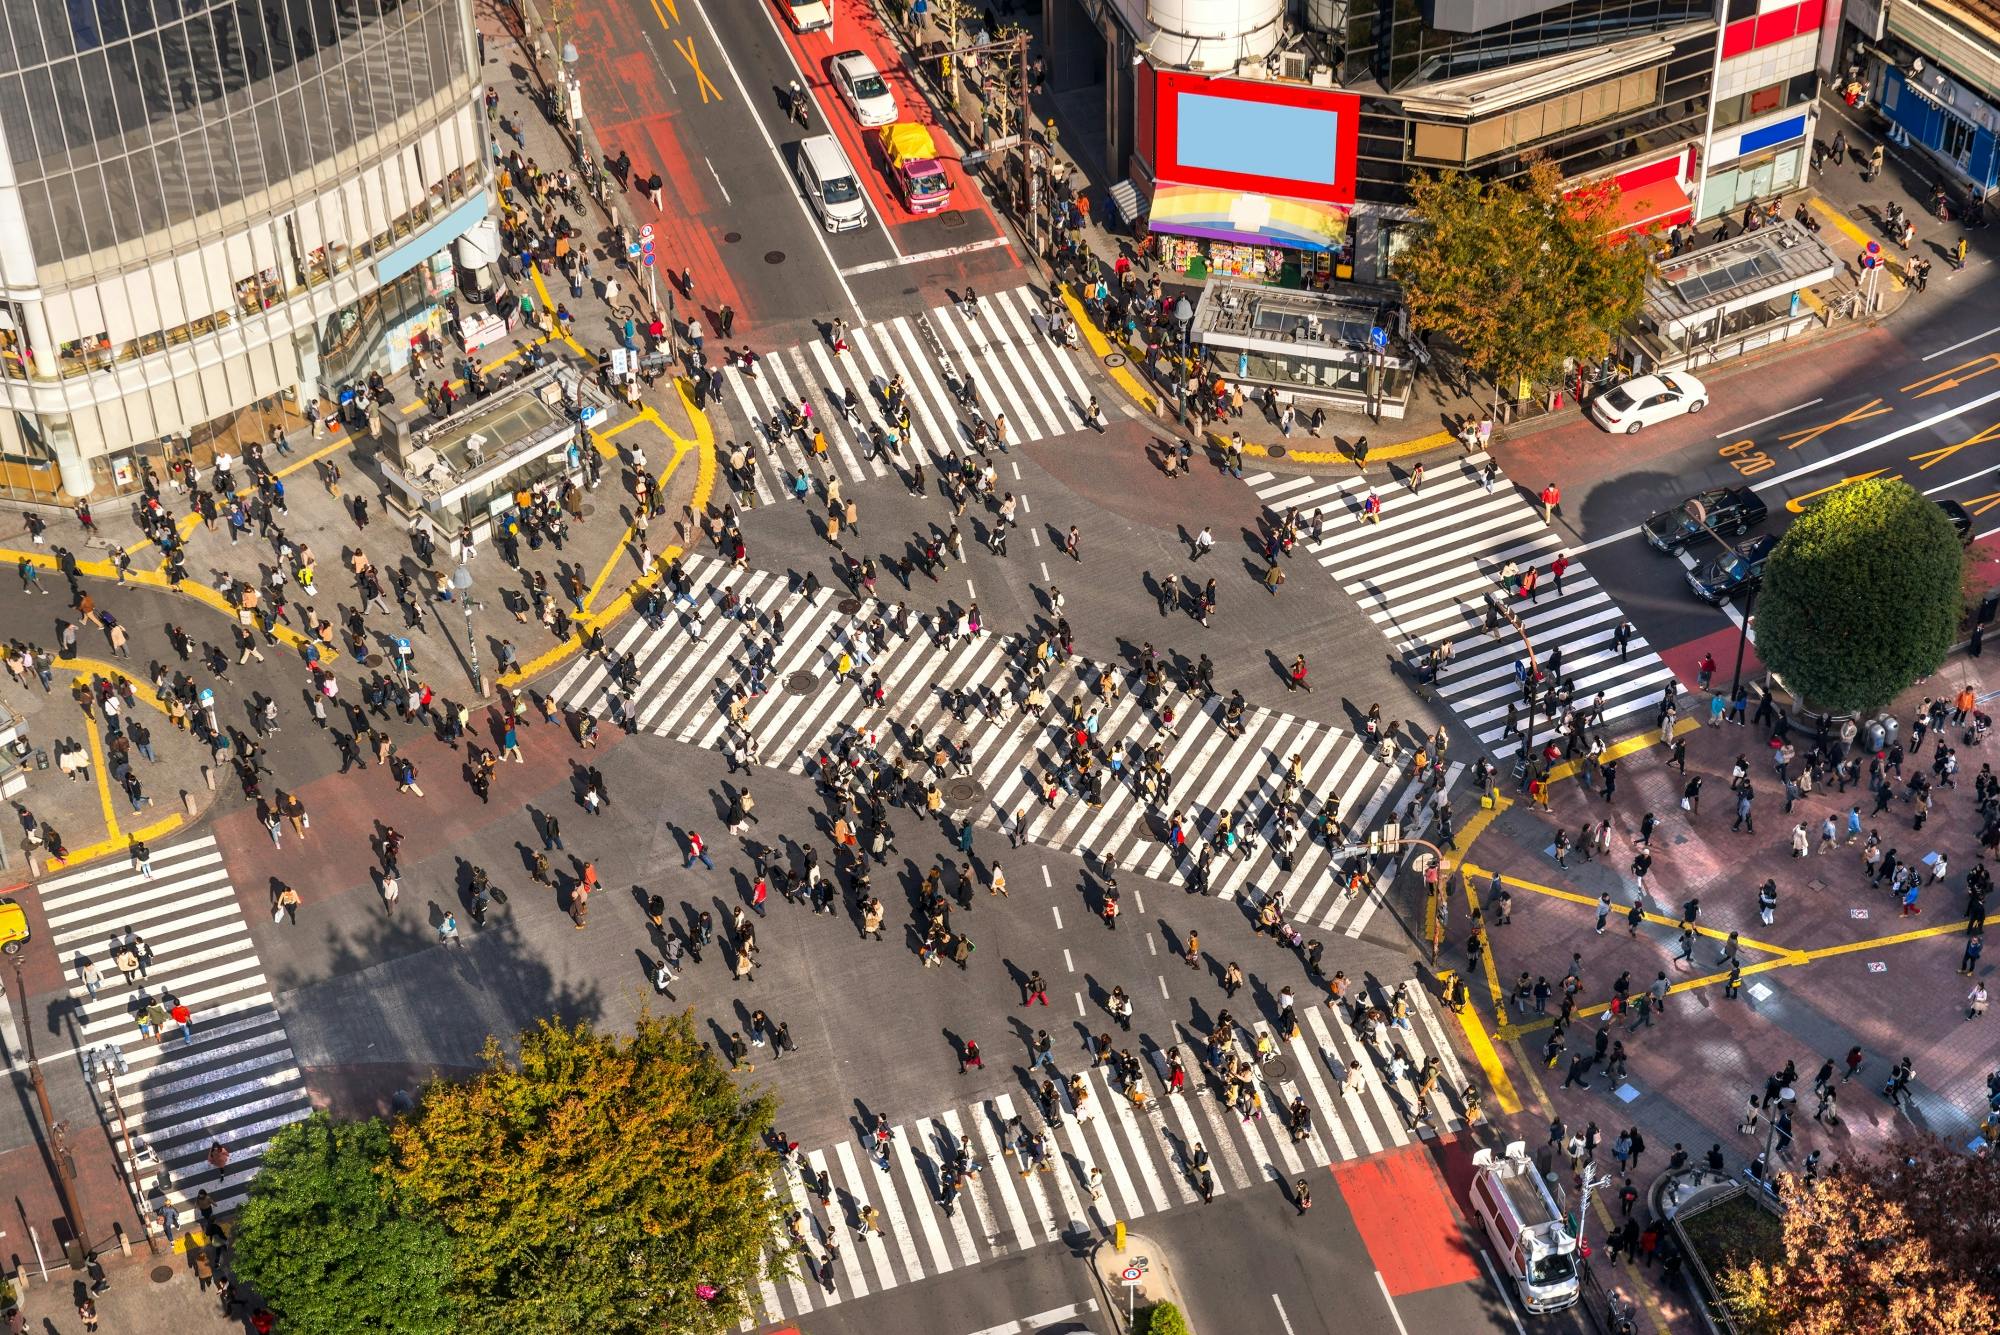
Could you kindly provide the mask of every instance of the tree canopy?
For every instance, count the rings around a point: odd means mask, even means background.
[[[387,1172],[392,1147],[386,1122],[340,1122],[320,1113],[281,1129],[267,1146],[259,1174],[234,1232],[241,1277],[285,1317],[286,1329],[302,1335],[343,1335],[356,1330],[398,1331],[410,1335],[450,1335],[457,1317],[447,1291],[452,1278],[453,1248],[441,1225],[421,1212],[408,1212]]]
[[[1788,529],[1769,558],[1756,613],[1757,646],[1761,656],[1794,693],[1818,709],[1856,713],[1884,706],[1919,677],[1935,672],[1956,640],[1964,611],[1961,581],[1965,555],[1956,532],[1940,508],[1904,481],[1876,478],[1841,487],[1807,510]]]
[[[1538,159],[1517,179],[1487,182],[1464,172],[1419,173],[1411,185],[1412,203],[1421,225],[1393,265],[1415,328],[1442,336],[1462,350],[1472,368],[1508,390],[1519,377],[1545,381],[1558,376],[1569,360],[1595,360],[1609,351],[1614,333],[1640,311],[1651,260],[1645,246],[1616,242],[1611,212],[1618,193],[1614,186],[1593,184],[1565,193],[1558,168]]]
[[[1716,1277],[1728,1301],[1753,1329],[1781,1330],[1793,1335],[1986,1335],[2000,1300],[2000,1160],[1963,1154],[1931,1138],[1845,1163],[1810,1186],[1794,1175],[1783,1181],[1785,1260],[1775,1264],[1756,1262]]]
[[[429,1335],[506,1335],[525,1330],[706,1333],[735,1328],[750,1313],[749,1296],[784,1264],[773,1243],[779,1218],[767,1143],[776,1109],[768,1097],[744,1098],[685,1014],[665,1019],[643,1017],[629,1038],[548,1022],[522,1035],[516,1059],[489,1040],[485,1071],[466,1081],[435,1081],[407,1116],[349,1124],[317,1116],[277,1136],[245,1208],[238,1246],[244,1276],[301,1333],[375,1329]]]

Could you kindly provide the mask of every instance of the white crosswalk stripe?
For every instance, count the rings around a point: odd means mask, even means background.
[[[53,944],[62,959],[87,1047],[116,1046],[127,1065],[115,1088],[135,1145],[145,1144],[140,1166],[142,1192],[159,1182],[166,1202],[188,1215],[199,1190],[207,1187],[219,1213],[240,1205],[273,1133],[311,1113],[307,1090],[220,852],[210,835],[154,850],[149,877],[128,861],[111,861],[43,881],[38,888]],[[152,1002],[170,1008],[178,1000],[191,1010],[192,1040],[170,1019],[151,1037],[140,1034],[136,1018]],[[119,947],[137,937],[152,954],[143,975],[130,985],[113,963]],[[76,976],[78,959],[87,958],[103,971],[96,996]],[[226,1177],[220,1182],[205,1158],[217,1140],[230,1151]],[[100,1073],[100,1092],[111,1088]]]
[[[1136,675],[1120,674],[1122,694],[1107,706],[1096,693],[1100,665],[1079,660],[1056,668],[1047,686],[1050,708],[1041,720],[1030,719],[1014,700],[1016,664],[1031,647],[990,631],[942,647],[920,628],[901,638],[891,633],[879,655],[870,648],[863,628],[884,608],[876,599],[844,600],[838,590],[788,588],[784,577],[743,570],[698,553],[683,562],[695,599],[654,625],[635,617],[609,646],[638,679],[629,699],[602,658],[578,660],[554,688],[557,701],[604,717],[636,719],[638,728],[702,747],[720,747],[729,731],[728,702],[753,684],[746,663],[777,614],[786,633],[748,706],[747,722],[764,764],[803,774],[842,730],[874,738],[886,757],[902,739],[922,734],[933,745],[976,737],[971,773],[984,795],[974,819],[986,827],[1012,831],[1021,816],[1028,842],[1115,859],[1118,866],[1160,880],[1187,873],[1190,854],[1226,814],[1253,837],[1210,863],[1211,894],[1254,901],[1282,889],[1289,920],[1331,928],[1373,910],[1374,897],[1328,893],[1338,871],[1325,841],[1301,834],[1285,862],[1272,837],[1277,798],[1296,755],[1308,827],[1330,803],[1344,833],[1355,835],[1363,808],[1372,819],[1389,772],[1357,735],[1319,722],[1257,708],[1245,709],[1240,736],[1228,736],[1219,697],[1203,705],[1178,695],[1175,737],[1164,732],[1160,712],[1139,702]],[[1060,791],[1053,805],[1045,800],[1042,775],[1060,770],[1068,736],[1061,716],[1074,696],[1095,707],[1098,737],[1131,775],[1138,774],[1146,746],[1158,741],[1172,785],[1170,802],[1151,803],[1130,782],[1108,782],[1102,807]],[[947,692],[975,687],[990,691],[1004,707],[1000,718],[954,717]],[[856,682],[836,679],[840,654],[854,655],[854,675],[880,673],[886,704],[874,706]],[[1186,816],[1189,850],[1175,850],[1167,840],[1174,810]],[[718,612],[726,592],[741,598],[746,616],[730,620]],[[786,679],[799,670],[812,674],[812,687],[794,691]]]
[[[1385,1025],[1372,1049],[1358,1044],[1341,1013],[1314,1006],[1302,1011],[1300,1037],[1278,1041],[1283,1066],[1267,1066],[1262,1086],[1266,1115],[1248,1120],[1220,1102],[1201,1073],[1192,1069],[1185,1092],[1169,1094],[1156,1066],[1147,1072],[1147,1108],[1135,1109],[1103,1068],[1080,1071],[1091,1090],[1089,1115],[1080,1122],[1067,1108],[1059,1123],[1045,1129],[1034,1111],[1021,1121],[1050,1135],[1051,1170],[1034,1171],[1012,1152],[1016,1103],[1011,1093],[894,1126],[892,1172],[884,1175],[861,1136],[807,1154],[810,1165],[832,1177],[831,1205],[822,1218],[815,1199],[795,1179],[776,1184],[777,1196],[811,1215],[809,1254],[798,1258],[799,1276],[762,1289],[762,1323],[792,1321],[835,1304],[983,1263],[1047,1243],[1199,1203],[1194,1149],[1206,1148],[1216,1196],[1311,1174],[1320,1168],[1461,1128],[1454,1095],[1433,1094],[1434,1119],[1412,1134],[1403,1111],[1416,1096],[1409,1078],[1391,1083],[1388,1056],[1401,1049],[1414,1072],[1427,1055],[1439,1057],[1449,1089],[1461,1089],[1459,1067],[1428,996],[1412,988],[1414,1023],[1409,1031]],[[962,1146],[971,1150],[976,1171],[947,1214],[941,1189],[941,1168]],[[833,1293],[812,1278],[829,1234],[842,1240]],[[1311,1110],[1310,1133],[1294,1142],[1285,1119],[1292,1099],[1302,1098]],[[1364,1090],[1344,1096],[1339,1083],[1350,1053],[1362,1059]],[[856,1237],[863,1212],[871,1203],[880,1211],[885,1237]],[[1100,1171],[1101,1199],[1089,1196],[1092,1168]],[[1181,1041],[1184,1053],[1206,1045],[1192,1036]],[[790,1237],[780,1237],[773,1250],[796,1250]]]
[[[1559,594],[1549,566],[1563,550],[1562,539],[1504,477],[1488,489],[1482,476],[1488,456],[1476,453],[1435,471],[1416,496],[1394,484],[1374,488],[1383,500],[1380,523],[1364,523],[1360,514],[1371,484],[1358,477],[1256,474],[1245,480],[1276,520],[1295,510],[1301,519],[1305,549],[1322,564],[1412,667],[1431,647],[1452,639],[1455,652],[1436,680],[1437,691],[1493,756],[1511,756],[1519,746],[1507,729],[1508,706],[1521,700],[1515,665],[1525,657],[1517,635],[1503,623],[1494,638],[1484,632],[1486,594],[1514,607],[1533,643],[1537,661],[1546,672],[1560,652],[1560,678],[1574,683],[1573,707],[1583,712],[1601,692],[1605,723],[1652,712],[1673,674],[1643,637],[1635,634],[1623,655],[1614,647],[1613,634],[1624,614],[1578,558],[1570,557]],[[1514,598],[1499,576],[1508,563],[1539,568],[1540,582],[1534,600]],[[1310,541],[1310,518],[1317,513],[1324,522],[1323,538]]]
[[[890,474],[890,460],[870,454],[870,427],[891,428],[883,390],[899,374],[907,392],[913,440],[936,456],[961,456],[972,451],[973,410],[958,397],[967,375],[972,381],[980,414],[992,428],[1004,417],[1004,443],[1009,445],[1068,434],[1079,429],[1092,395],[1074,352],[1056,346],[1046,334],[1039,290],[1023,286],[981,295],[974,310],[948,304],[934,307],[924,316],[901,316],[847,332],[848,352],[838,355],[822,340],[761,354],[748,376],[732,360],[723,370],[724,397],[710,412],[721,419],[724,440],[753,442],[758,462],[750,471],[758,504],[789,496],[799,475],[841,477],[852,484]],[[794,432],[781,421],[803,399],[811,406],[811,425]],[[811,460],[813,427],[823,432],[828,446],[823,460]],[[930,347],[918,323],[927,319],[944,351],[942,357]],[[851,418],[841,405],[851,393],[857,410]],[[915,460],[905,439],[901,459]]]

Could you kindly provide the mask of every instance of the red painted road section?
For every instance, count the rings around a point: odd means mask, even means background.
[[[1698,666],[1704,654],[1713,654],[1718,669],[1712,683],[1714,688],[1726,692],[1732,679],[1739,636],[1738,628],[1732,624],[1709,634],[1660,651],[1660,657],[1676,675],[1684,689],[1692,691],[1697,688]],[[1762,673],[1763,668],[1753,640],[1744,644],[1743,676],[1746,681]],[[1705,718],[1706,701],[1697,706]]]
[[[742,326],[752,324],[758,312],[731,278],[718,243],[730,224],[729,209],[705,165],[694,165],[685,145],[689,138],[687,109],[668,102],[660,72],[648,50],[648,32],[631,7],[619,5],[576,6],[571,20],[580,52],[586,114],[607,156],[630,152],[633,179],[642,179],[657,170],[662,177],[664,209],[657,209],[636,189],[627,198],[636,218],[653,223],[662,284],[685,268],[692,271],[697,296],[714,328],[714,312],[725,302],[733,307]],[[700,106],[696,85],[690,76],[679,81],[695,108]],[[667,29],[665,36],[691,40],[696,30]],[[705,54],[712,48],[703,31],[698,51]],[[670,44],[659,59],[674,59]],[[625,53],[607,59],[604,52]]]
[[[890,183],[876,139],[879,129],[862,129],[831,80],[830,63],[833,54],[858,50],[869,56],[896,97],[899,120],[928,127],[955,183],[949,208],[986,216],[994,235],[1006,234],[988,202],[965,171],[956,167],[959,152],[954,139],[940,121],[903,62],[901,48],[867,0],[831,0],[834,23],[831,40],[825,31],[803,36],[794,31],[780,8],[772,10],[784,39],[818,99],[821,108],[887,226],[902,228],[936,218],[909,212]],[[774,0],[756,0],[769,6]]]
[[[1425,1145],[1417,1144],[1369,1159],[1335,1166],[1334,1176],[1372,1262],[1393,1297],[1480,1279],[1480,1268],[1443,1181]]]

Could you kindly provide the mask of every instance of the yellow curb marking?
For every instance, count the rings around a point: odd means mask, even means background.
[[[185,596],[221,612],[235,625],[237,619],[237,608],[216,591],[191,579],[182,581],[178,589],[170,586],[164,575],[154,571],[128,571],[125,583],[129,586],[145,587]],[[23,559],[42,569],[60,572],[55,557],[0,547],[0,559],[17,565]],[[77,561],[79,574],[97,578],[116,579],[117,572],[108,561]],[[274,623],[272,633],[279,641],[301,652],[308,640],[282,623]],[[331,663],[341,656],[332,646],[321,645],[319,651],[322,663]]]
[[[1083,305],[1066,284],[1059,287],[1061,296],[1099,363],[1112,352],[1110,341],[1091,319]],[[1129,365],[1105,368],[1115,382],[1129,397],[1149,414],[1158,412],[1158,401],[1131,370]]]
[[[606,627],[629,610],[637,593],[651,587],[663,574],[666,564],[683,554],[683,547],[672,546],[657,554],[653,566],[642,576],[630,582],[618,597],[601,609],[576,620],[572,637],[500,678],[502,685],[512,688],[579,652],[591,630]],[[698,452],[699,472],[690,506],[698,513],[703,510],[712,491],[717,470],[714,431],[706,415],[694,406],[687,381],[677,377],[674,384],[697,434],[693,443],[678,435],[649,405],[645,411],[653,414],[654,424],[676,445],[677,455],[688,447]]]

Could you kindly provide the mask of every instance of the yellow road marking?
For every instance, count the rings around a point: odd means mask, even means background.
[[[58,660],[53,663],[54,670],[71,672],[81,675],[88,673],[100,675],[107,678],[123,677],[131,681],[132,673],[126,669],[106,661],[78,655],[67,660]],[[165,710],[150,692],[138,690],[135,683],[134,697],[142,703],[165,717]]]
[[[1594,909],[1599,903],[1598,897],[1534,882],[1515,876],[1501,873],[1503,883],[1547,897],[1590,906]],[[1741,946],[1761,953],[1785,957],[1784,963],[1807,963],[1806,953],[1796,949],[1739,935],[1738,940]],[[1648,912],[1641,915],[1643,920],[1659,925],[1678,928],[1680,919]],[[1461,864],[1469,883],[1475,876],[1487,881],[1496,873],[1491,869]],[[1698,924],[1693,928],[1698,935],[1723,941],[1729,933],[1716,928]]]
[[[98,724],[94,717],[84,720],[92,758],[93,773],[109,838],[113,842],[120,840],[120,832],[113,798],[110,789],[108,769]]]
[[[1511,1115],[1522,1111],[1521,1100],[1501,1062],[1497,1051],[1476,1008],[1468,1004],[1455,1012],[1471,1049],[1493,1091],[1496,1104],[1502,1115]]]
[[[696,79],[702,103],[707,104],[712,100],[719,102],[723,100],[723,95],[702,69],[695,48],[694,39],[671,38],[672,44],[683,55]]]
[[[1778,439],[1793,450],[1817,440],[1822,436],[1840,427],[1854,424],[1893,412],[1893,407],[1885,406],[1880,398],[1875,398],[1836,419],[1824,423],[1818,426],[1780,435]]]
[[[1858,482],[1878,477],[1885,473],[1887,469],[1876,469],[1863,473],[1848,476],[1836,482],[1793,498],[1786,502],[1786,507],[1789,512],[1796,514],[1802,514],[1813,499],[1836,491]],[[1900,474],[1892,476],[1889,480],[1899,480]]]
[[[1922,461],[1919,465],[1920,469],[1927,469],[1951,457],[1963,449],[2000,439],[2000,424],[1995,424],[1956,444],[1920,452],[1909,457],[1914,461]]]
[[[1905,394],[1921,386],[1931,386],[1914,397],[1920,398],[1959,387],[1973,379],[2000,368],[2000,354],[1989,353],[1901,388]],[[1970,372],[1962,376],[1958,372]]]
[[[70,850],[70,855],[63,864],[65,869],[73,869],[87,862],[111,855],[127,855],[132,839],[150,842],[173,832],[185,824],[185,817],[180,813],[175,813],[152,823],[111,838]]]
[[[1646,732],[1627,737],[1606,747],[1600,761],[1615,761],[1660,744],[1659,733],[1657,727]],[[1583,759],[1561,761],[1550,770],[1549,786],[1573,777],[1581,771],[1585,763]],[[1673,734],[1676,738],[1694,731],[1701,726],[1701,720],[1690,714],[1677,719]]]
[[[237,619],[237,608],[215,590],[192,579],[183,581],[177,590],[170,586],[165,576],[157,571],[133,570],[126,574],[127,585],[178,593],[223,613],[234,624]],[[0,548],[0,560],[16,564],[25,559],[42,569],[60,571],[56,558],[39,553]],[[117,571],[108,561],[78,561],[77,566],[81,574],[104,579],[116,579]],[[308,639],[282,623],[274,623],[272,634],[281,642],[301,652]],[[341,656],[334,647],[322,645],[319,649],[321,661],[330,664]]]
[[[1086,308],[1066,283],[1060,287],[1062,298],[1092,351],[1100,362],[1112,352],[1110,341],[1092,320]],[[1107,368],[1114,382],[1137,404],[1149,413],[1157,412],[1157,399],[1130,369],[1128,352],[1128,365]]]
[[[1832,208],[1823,200],[1815,196],[1808,200],[1810,207],[1827,219],[1838,230],[1865,252],[1870,242],[1876,240],[1843,215]],[[1905,277],[1893,266],[1888,266],[1893,285],[1898,288],[1906,286]]]
[[[637,525],[636,521],[626,526],[623,536],[594,579],[585,596],[584,607],[586,611],[593,607],[605,583],[629,555],[636,544]],[[672,457],[662,471],[658,485],[663,490],[683,459],[694,447],[682,445],[676,448]]]
[[[667,563],[684,553],[682,546],[672,546],[657,554],[653,566],[641,577],[629,583],[620,595],[601,609],[576,620],[572,637],[524,664],[502,678],[502,683],[512,688],[578,653],[591,630],[609,625],[631,608],[635,594],[648,588],[660,578]],[[674,383],[697,434],[692,443],[679,436],[649,405],[645,411],[652,413],[655,425],[676,445],[677,453],[686,448],[695,448],[699,461],[699,472],[691,505],[698,512],[704,509],[711,494],[717,469],[714,432],[705,414],[694,406],[687,381],[677,378]]]
[[[664,5],[667,11],[671,16],[674,22],[679,22],[679,17],[677,5],[677,0],[657,0]]]

